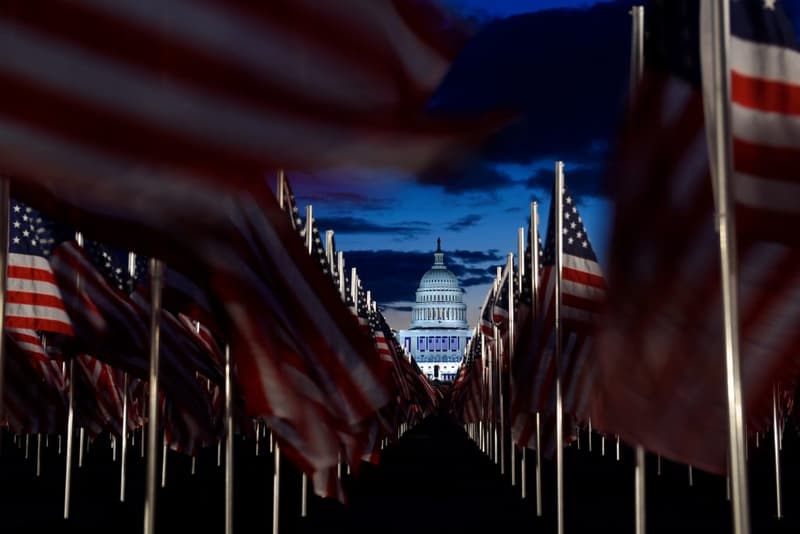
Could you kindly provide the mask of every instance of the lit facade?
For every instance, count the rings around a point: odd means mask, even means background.
[[[473,333],[466,321],[466,305],[463,301],[463,292],[455,275],[444,265],[444,254],[438,241],[433,265],[421,278],[411,316],[411,320],[408,330],[399,330],[397,337],[428,378],[449,381],[454,379],[463,356],[465,348]]]

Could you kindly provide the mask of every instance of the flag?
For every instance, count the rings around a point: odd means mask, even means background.
[[[793,229],[800,225],[800,186],[796,169],[800,161],[800,150],[792,130],[800,105],[800,76],[795,67],[800,58],[795,24],[786,13],[784,2],[758,2],[749,0],[731,3],[730,15],[731,127],[733,154],[733,192],[740,235],[800,246],[800,237]],[[707,93],[710,84],[709,69],[703,69],[703,83]],[[704,40],[708,26],[704,22]]]
[[[63,184],[93,171],[107,183],[128,181],[146,168],[166,170],[201,181],[209,179],[244,185],[270,168],[318,168],[368,166],[420,169],[489,131],[484,120],[438,118],[426,112],[426,103],[466,38],[456,21],[427,1],[404,2],[343,0],[334,7],[313,2],[282,1],[262,5],[239,1],[217,5],[151,0],[133,3],[34,6],[10,4],[0,19],[0,73],[6,89],[2,117],[3,168],[12,176],[59,177]],[[169,183],[168,175],[157,172],[156,182]],[[128,172],[112,172],[106,165],[125,167]]]
[[[709,28],[701,22],[699,2],[662,2],[653,4],[649,11],[644,74],[610,174],[615,177],[615,217],[610,257],[608,305],[597,342],[596,368],[592,388],[592,419],[595,426],[670,459],[717,473],[727,472],[728,428],[718,234],[715,225],[714,193],[710,176],[702,83],[699,38]],[[741,380],[745,414],[749,430],[763,429],[774,384],[794,383],[800,368],[796,351],[800,323],[800,252],[783,230],[763,228],[762,222],[770,217],[791,225],[792,211],[760,207],[740,194],[770,188],[770,169],[792,174],[786,160],[766,161],[762,157],[774,130],[763,123],[742,121],[742,116],[758,117],[734,101],[733,122],[734,188],[737,212],[737,259]],[[763,2],[731,2],[732,41],[730,64],[736,70],[749,59],[738,56],[766,48],[741,31],[741,16],[768,35],[791,28],[777,3],[774,12]],[[754,99],[766,104],[774,93],[767,89],[751,93]],[[771,64],[785,80],[792,72],[787,63]],[[768,48],[771,53],[797,54],[776,42]],[[734,80],[733,101],[742,98],[742,83]],[[773,125],[790,120],[774,112],[767,117]]]
[[[494,288],[490,288],[485,298],[481,313],[480,328],[481,333],[490,340],[494,338],[493,304],[494,300]]]
[[[46,331],[72,335],[71,321],[65,311],[62,297],[51,268],[40,243],[40,239],[47,239],[40,214],[17,200],[11,200],[9,214],[9,242],[6,314],[6,328]]]
[[[6,344],[4,367],[5,375],[3,393],[3,419],[0,423],[6,425],[15,433],[57,433],[64,428],[67,412],[67,385],[58,362],[46,354],[39,337],[33,330],[6,330],[7,339],[11,342]]]
[[[521,445],[530,445],[533,438],[530,415],[540,412],[547,416],[555,413],[555,381],[557,372],[562,382],[562,398],[564,413],[583,419],[586,413],[586,382],[590,370],[594,336],[599,311],[605,297],[606,284],[577,205],[578,201],[569,191],[565,180],[563,192],[561,311],[561,351],[558,371],[555,359],[555,253],[555,212],[555,194],[551,203],[546,242],[542,258],[543,270],[541,276],[539,299],[534,326],[523,330],[518,340],[514,358],[515,396],[512,411],[515,415],[513,430],[515,437]],[[571,432],[571,425],[565,425],[565,432]]]

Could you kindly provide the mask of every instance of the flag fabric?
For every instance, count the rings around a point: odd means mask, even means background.
[[[488,292],[483,305],[481,313],[480,326],[480,331],[486,338],[490,340],[494,338],[493,304],[494,302],[494,289],[490,288],[489,292]]]
[[[426,113],[425,105],[467,37],[456,22],[430,2],[413,2],[344,0],[335,6],[283,0],[262,6],[240,1],[218,5],[151,0],[99,5],[88,2],[41,7],[13,4],[3,11],[0,71],[7,90],[3,111],[2,145],[7,148],[3,167],[10,175],[43,174],[49,165],[53,176],[85,176],[87,162],[98,173],[105,164],[173,169],[180,174],[243,183],[271,168],[322,168],[371,165],[417,169],[426,167],[445,153],[486,133],[488,129],[481,121],[438,118]],[[131,175],[105,172],[105,182],[130,180]],[[138,47],[127,46],[135,35]]]
[[[594,338],[599,312],[605,297],[606,283],[579,212],[577,199],[570,193],[565,180],[562,211],[563,215],[561,305],[561,354],[557,371],[555,357],[555,221],[555,194],[551,203],[546,242],[542,258],[543,269],[534,327],[523,328],[515,350],[514,369],[515,385],[513,431],[515,438],[520,445],[531,446],[533,442],[531,413],[541,412],[546,418],[555,413],[555,381],[557,372],[562,381],[562,402],[566,420],[573,416],[581,420],[586,416],[588,397],[587,392]],[[565,424],[564,431],[571,440],[572,424]]]
[[[301,244],[262,178],[271,167],[312,168],[360,165],[420,169],[487,133],[497,122],[431,118],[423,112],[429,95],[445,72],[455,52],[428,2],[361,2],[350,0],[332,7],[312,1],[253,6],[243,2],[220,5],[149,1],[99,5],[55,3],[46,9],[16,2],[0,13],[0,75],[5,85],[0,109],[0,163],[22,198],[80,228],[91,228],[96,239],[160,258],[208,290],[224,311],[225,326],[249,414],[265,417],[287,455],[308,472],[335,466],[340,450],[339,429],[359,424],[384,406],[391,396],[391,382],[371,342],[345,310],[339,296]],[[103,332],[104,326],[96,309],[86,308],[88,325]],[[123,326],[131,308],[124,307],[119,322]],[[82,303],[87,293],[77,293],[74,304]],[[129,47],[133,33],[141,47]]]
[[[74,389],[76,425],[86,429],[90,438],[94,438],[104,432],[109,432],[121,437],[124,395],[123,386],[124,380],[122,372],[90,356],[81,354],[76,357],[71,384]]]
[[[11,200],[9,214],[9,244],[6,304],[6,328],[46,331],[71,335],[72,331],[70,320],[65,311],[61,294],[49,263],[45,255],[40,239],[48,239],[41,217],[36,211],[16,200]]]
[[[66,422],[67,406],[67,385],[58,362],[47,355],[37,334],[30,330],[13,330],[5,332],[10,343],[6,342],[3,397],[3,419],[0,424],[7,425],[13,433],[56,433],[62,431]]]
[[[707,137],[708,114],[704,122],[701,67],[708,67],[698,56],[700,36],[709,30],[698,2],[656,2],[649,8],[644,74],[610,174],[615,177],[615,217],[610,258],[609,301],[597,341],[596,367],[592,387],[592,421],[599,430],[615,433],[662,456],[720,474],[727,471],[727,411],[718,235],[715,227],[714,193],[710,176]],[[741,376],[745,415],[750,431],[765,427],[773,384],[794,385],[800,366],[796,349],[800,322],[800,251],[782,229],[764,227],[768,219],[790,225],[794,214],[778,205],[758,204],[783,179],[770,173],[780,171],[785,179],[794,171],[788,159],[763,159],[776,146],[769,141],[776,125],[791,120],[780,113],[765,114],[757,109],[775,103],[773,90],[793,73],[789,63],[767,61],[769,54],[788,57],[796,53],[777,42],[767,46],[754,35],[781,35],[790,27],[777,2],[773,10],[763,2],[735,2],[731,4],[733,105],[733,185],[737,210],[737,255]],[[740,79],[757,73],[737,69],[755,68],[752,54],[759,51],[774,70],[776,80]],[[754,34],[741,31],[749,26]]]
[[[800,61],[800,49],[794,24],[787,15],[783,2],[760,2],[750,0],[730,3],[731,128],[733,153],[733,194],[736,207],[737,224],[741,235],[800,246],[800,237],[793,229],[800,224],[800,183],[795,170],[800,162],[800,148],[793,134],[794,122],[800,108],[800,75],[796,67]],[[710,86],[709,69],[703,69],[704,88]],[[704,54],[703,61],[709,61]]]

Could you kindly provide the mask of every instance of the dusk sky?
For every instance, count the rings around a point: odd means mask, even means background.
[[[394,329],[407,328],[418,279],[431,266],[437,237],[441,237],[447,265],[459,277],[464,288],[470,326],[477,324],[478,310],[499,265],[504,265],[507,252],[516,252],[517,228],[526,227],[530,200],[539,201],[540,233],[546,230],[555,159],[564,159],[566,180],[575,197],[601,265],[606,263],[605,249],[609,238],[611,209],[605,190],[605,164],[627,95],[630,36],[629,1],[613,2],[506,0],[447,0],[445,4],[481,31],[464,48],[430,102],[434,112],[512,109],[518,113],[510,124],[490,138],[475,155],[454,171],[417,176],[371,170],[342,170],[326,175],[288,174],[301,208],[312,203],[321,230],[334,229],[337,249],[344,251],[347,268],[356,266],[366,288],[371,290]]]

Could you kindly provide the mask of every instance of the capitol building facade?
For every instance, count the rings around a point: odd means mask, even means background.
[[[428,378],[449,381],[454,380],[468,342],[473,334],[466,321],[467,311],[463,299],[463,291],[456,276],[445,265],[440,240],[437,240],[437,249],[434,255],[434,264],[421,278],[411,316],[411,320],[408,330],[399,330],[397,337]]]

